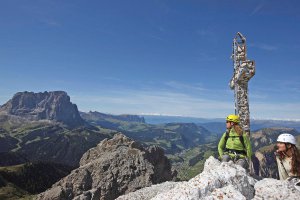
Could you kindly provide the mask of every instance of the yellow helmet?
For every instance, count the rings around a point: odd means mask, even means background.
[[[234,122],[235,123],[239,123],[240,121],[240,119],[238,115],[231,114],[227,116],[226,121]]]

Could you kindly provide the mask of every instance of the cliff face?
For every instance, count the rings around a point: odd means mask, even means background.
[[[171,170],[171,166],[169,160],[165,157],[162,149],[155,147],[144,148],[138,143],[121,134],[116,134],[112,140],[105,139],[99,144],[85,153],[80,160],[80,167],[72,171],[71,174],[61,180],[52,186],[52,188],[43,193],[40,194],[37,199],[101,199],[105,200],[110,199],[114,199],[123,194],[134,191],[141,188],[165,181],[171,180],[173,176]]]
[[[0,112],[11,115],[19,116],[26,119],[31,120],[53,120],[64,123],[69,126],[75,126],[82,125],[84,122],[80,116],[76,105],[71,103],[69,97],[66,92],[60,91],[55,91],[53,92],[36,93],[30,92],[20,92],[15,94],[12,99],[5,104],[0,107]]]

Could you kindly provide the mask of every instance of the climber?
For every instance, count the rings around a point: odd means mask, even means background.
[[[250,166],[248,166],[247,158],[250,159],[252,155],[252,150],[250,142],[249,136],[247,136],[239,124],[240,121],[239,116],[231,114],[227,116],[226,121],[226,126],[227,130],[226,131],[222,136],[218,145],[218,149],[219,155],[222,161],[223,162],[227,162],[230,160],[246,169]]]
[[[280,180],[285,180],[289,178],[296,177],[300,178],[300,156],[299,151],[296,146],[296,140],[294,136],[290,134],[286,133],[285,133],[278,135],[277,144],[277,149],[275,153],[277,163],[278,167],[279,176]]]

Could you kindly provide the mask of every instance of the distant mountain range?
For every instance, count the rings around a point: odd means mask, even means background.
[[[93,125],[107,128],[115,130],[123,133],[127,136],[135,140],[143,142],[150,145],[156,144],[163,148],[168,153],[172,153],[179,152],[185,149],[202,144],[210,140],[211,133],[204,128],[193,123],[172,123],[160,124],[156,125],[144,123],[144,118],[142,117],[126,115],[126,117],[124,120],[124,115],[118,116],[109,115],[97,112],[91,112],[87,113],[81,113],[82,118],[87,122]]]
[[[223,117],[225,118],[201,118],[193,117],[175,116],[153,115],[140,115],[145,119],[145,123],[152,124],[160,124],[177,122],[178,123],[194,123],[199,124],[199,125],[204,127],[213,133],[223,133],[225,128],[225,120],[226,116]],[[254,131],[264,128],[275,127],[281,127],[294,128],[300,131],[300,121],[287,120],[283,120],[261,119],[251,119],[251,130]]]
[[[10,161],[11,164],[19,164],[22,160],[18,155],[23,155],[29,161],[49,161],[73,166],[77,166],[80,158],[84,152],[93,147],[105,138],[110,138],[116,133],[121,132],[135,140],[151,145],[157,145],[161,147],[168,153],[172,153],[179,152],[187,148],[193,147],[211,140],[209,131],[202,127],[192,123],[172,123],[157,125],[146,124],[144,118],[136,115],[111,115],[98,112],[79,113],[76,105],[70,102],[70,98],[66,92],[58,91],[53,92],[36,93],[30,92],[20,92],[16,94],[6,103],[0,107],[0,152],[13,152]],[[3,158],[8,155],[2,154]]]
[[[210,142],[218,141],[219,137],[225,130],[224,119],[187,118],[183,117],[161,116],[154,116],[146,115],[142,116],[132,115],[114,115],[97,112],[79,112],[76,105],[70,102],[70,98],[65,91],[55,91],[53,92],[36,93],[30,92],[20,92],[16,94],[6,103],[0,107],[0,152],[12,152],[16,155],[21,155],[30,161],[49,161],[76,166],[82,154],[105,138],[110,138],[116,133],[121,132],[133,139],[149,145],[157,145],[163,148],[167,154],[179,153],[184,150],[192,148]],[[287,127],[299,130],[300,122],[265,120],[256,120],[251,123],[252,130],[270,127]],[[20,156],[11,156],[10,163],[20,163]],[[150,124],[146,122],[151,121],[157,124]],[[168,123],[158,123],[160,122],[170,122]],[[189,123],[192,121],[198,123]]]
[[[139,115],[144,118],[146,123],[151,124],[157,124],[172,123],[176,122],[177,123],[200,123],[217,122],[224,122],[224,119],[220,118],[215,118],[211,119],[207,118],[187,117],[183,116],[177,116],[159,115]]]
[[[42,93],[20,92],[16,94],[6,103],[0,107],[0,166],[15,165],[23,165],[27,163],[45,162],[59,164],[59,168],[55,167],[55,170],[78,167],[80,159],[85,152],[94,147],[101,141],[107,138],[111,138],[120,132],[136,141],[140,142],[144,145],[156,145],[162,148],[171,160],[173,167],[179,171],[178,179],[188,179],[199,173],[203,168],[204,160],[211,155],[217,157],[217,144],[221,135],[225,130],[225,119],[211,119],[167,116],[133,115],[114,115],[97,112],[79,112],[76,105],[72,103],[66,92],[60,91]],[[285,132],[292,133],[299,138],[300,122],[292,121],[264,120],[251,120],[251,139],[256,157],[255,169],[262,176],[275,176],[276,171],[272,155],[276,139],[279,134]],[[8,184],[6,179],[0,178],[0,187]],[[15,192],[17,187],[12,187]],[[27,194],[25,190],[21,194]]]

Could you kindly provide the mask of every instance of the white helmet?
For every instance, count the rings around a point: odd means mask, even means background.
[[[288,143],[296,145],[296,140],[294,136],[288,133],[282,133],[284,134],[280,134],[277,139],[277,143],[278,142]]]

